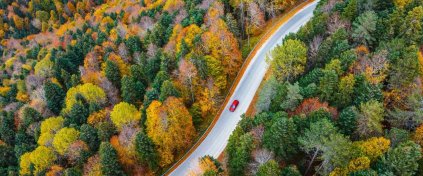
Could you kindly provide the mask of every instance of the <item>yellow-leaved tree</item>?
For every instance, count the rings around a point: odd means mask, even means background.
[[[214,99],[217,95],[215,94],[219,93],[215,90],[211,90],[207,88],[204,88],[199,99],[200,109],[201,109],[202,117],[206,117],[209,114],[213,113],[215,110],[215,103],[216,103]]]
[[[271,61],[271,66],[274,76],[280,81],[287,81],[292,80],[296,78],[304,72],[307,59],[307,48],[305,44],[300,40],[296,40],[288,39],[281,45],[276,47],[275,49],[271,51],[271,56],[273,60],[268,59]]]
[[[147,126],[147,134],[153,141],[156,144],[160,159],[160,166],[165,166],[172,163],[174,161],[174,157],[175,151],[180,152],[187,148],[186,147],[191,145],[193,137],[195,136],[195,130],[192,122],[192,118],[190,114],[185,106],[180,99],[173,97],[169,97],[162,103],[158,101],[153,101],[147,109],[147,118],[146,122]]]
[[[213,76],[215,84],[217,84],[224,79],[233,79],[236,75],[240,67],[242,62],[242,58],[241,53],[238,48],[238,42],[236,38],[229,30],[224,20],[220,17],[224,15],[223,5],[220,1],[215,1],[209,9],[204,19],[205,23],[209,28],[209,30],[201,34],[202,41],[206,49],[206,53],[207,57],[205,58],[207,65],[220,66],[222,70],[215,70]],[[217,87],[222,89],[228,85],[223,83]]]
[[[176,43],[176,53],[178,53],[181,51],[182,47],[182,42],[184,42],[188,47],[192,47],[194,38],[201,33],[201,28],[194,24],[192,24],[188,26],[179,31],[174,30],[174,32],[171,37],[175,37]],[[173,36],[174,35],[176,36]]]
[[[205,157],[200,158],[199,166],[202,172],[204,173],[209,172],[213,173],[217,173],[219,172],[218,169],[220,169],[216,166],[216,162],[213,159],[213,158],[209,156],[205,156]]]
[[[41,146],[41,145],[44,146],[51,146],[54,136],[54,135],[55,134],[51,133],[47,132],[49,133],[41,133],[37,141],[37,144]]]
[[[79,85],[75,87],[70,88],[67,92],[65,102],[66,106],[64,110],[65,112],[69,112],[72,107],[77,101],[76,97],[78,94],[84,97],[87,102],[90,103],[104,104],[106,101],[106,95],[102,88],[90,83],[86,83],[86,84]]]
[[[30,157],[30,162],[34,165],[35,169],[35,171],[34,175],[38,175],[35,173],[39,173],[44,170],[52,166],[57,158],[54,152],[51,148],[43,146],[38,146],[35,150],[31,152]]]
[[[118,103],[120,104],[115,105],[110,115],[112,121],[115,126],[120,130],[124,125],[133,124],[138,124],[139,120],[141,119],[141,115],[134,105],[124,102]]]
[[[60,116],[56,117],[51,117],[45,120],[41,123],[41,128],[40,126],[41,132],[42,133],[55,133],[60,129],[63,127],[64,122],[64,118]]]
[[[34,68],[34,71],[36,75],[43,77],[47,77],[52,76],[53,72],[53,68],[54,64],[51,60],[51,55],[49,52],[45,57],[38,62],[37,63]]]
[[[73,128],[64,127],[59,131],[58,131],[54,137],[53,142],[53,146],[58,153],[62,155],[66,154],[67,150],[68,150],[69,146],[77,140],[78,140],[80,132]]]
[[[413,135],[413,141],[415,142],[421,146],[423,146],[423,124],[418,127],[416,129]]]
[[[30,168],[31,164],[30,157],[31,153],[29,152],[25,153],[20,157],[20,169],[19,174],[22,175],[29,175],[31,174],[31,170]]]
[[[375,161],[376,160],[386,152],[389,150],[390,146],[390,140],[383,137],[373,137],[365,141],[361,141],[357,143],[359,148],[364,156],[368,157],[371,161]]]
[[[184,1],[182,0],[169,0],[165,1],[165,3],[163,7],[163,9],[170,12],[174,12],[174,11],[179,9],[185,5]]]
[[[367,157],[358,157],[358,158],[351,160],[348,165],[348,171],[350,172],[354,172],[356,171],[368,169],[370,166],[370,159]]]
[[[41,132],[37,142],[39,146],[40,145],[50,147],[53,141],[54,136],[58,130],[59,131],[64,125],[64,118],[60,116],[58,117],[51,117],[45,120],[41,123],[41,128],[40,126]]]
[[[410,3],[413,1],[411,0],[393,0],[396,7],[400,8],[401,9],[402,9]]]

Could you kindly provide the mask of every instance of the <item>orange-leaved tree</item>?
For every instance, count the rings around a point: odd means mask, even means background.
[[[229,31],[225,21],[222,20],[221,16],[223,16],[223,4],[217,1],[209,8],[209,9],[205,17],[205,23],[209,26],[209,30],[203,33],[201,38],[204,44],[205,49],[206,53],[209,57],[205,57],[207,65],[209,65],[209,62],[218,62],[213,65],[220,65],[223,69],[223,73],[219,73],[219,76],[223,76],[232,79],[236,76],[242,61],[241,53],[238,48],[238,42],[235,36]],[[213,75],[214,77],[218,77],[218,75]],[[216,84],[219,81],[215,80]],[[213,58],[217,60],[218,61],[214,61]]]
[[[330,112],[333,117],[336,117],[338,113],[337,112],[336,108],[332,107],[329,106],[327,102],[319,102],[321,101],[317,98],[308,98],[310,99],[306,99],[293,111],[292,115],[298,115],[302,114],[306,115],[306,116],[315,111],[322,109],[328,112]]]
[[[147,118],[146,122],[147,128],[147,134],[153,141],[156,144],[160,159],[160,166],[166,166],[174,161],[174,157],[175,152],[180,152],[184,150],[188,146],[192,143],[193,138],[195,135],[195,130],[192,122],[192,118],[190,114],[185,106],[180,99],[173,97],[169,97],[162,103],[158,101],[153,101],[147,109]]]
[[[413,135],[413,141],[417,143],[418,144],[423,147],[423,124],[418,127],[416,129]]]

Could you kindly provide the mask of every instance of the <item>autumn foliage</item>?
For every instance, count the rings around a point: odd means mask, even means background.
[[[304,101],[290,114],[295,115],[306,115],[306,116],[313,112],[321,109],[331,113],[332,117],[337,117],[338,113],[335,107],[330,107],[327,102],[320,102],[318,98],[309,98],[309,99],[302,100]]]
[[[123,129],[121,128],[125,125],[136,125],[139,120],[140,120],[141,116],[139,112],[135,107],[134,105],[129,104],[125,102],[118,103],[120,104],[115,105],[110,115],[110,117],[112,121],[118,129]]]
[[[174,97],[170,97],[162,103],[157,101],[153,101],[147,109],[147,118],[146,122],[148,135],[158,147],[158,150],[160,158],[160,165],[165,166],[169,164],[175,160],[173,151],[180,152],[184,150],[188,146],[192,143],[193,138],[195,134],[195,130],[192,122],[192,118],[187,109],[183,105],[180,99]]]
[[[100,104],[104,104],[106,101],[106,96],[103,90],[99,87],[90,83],[85,84],[70,88],[67,93],[66,96],[65,102],[66,106],[64,110],[66,112],[68,112],[77,101],[77,95],[81,95],[87,102],[97,102]]]

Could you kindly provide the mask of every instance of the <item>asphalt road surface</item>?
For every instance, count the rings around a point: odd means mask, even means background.
[[[172,172],[168,175],[175,176],[187,176],[191,171],[196,172],[198,164],[198,158],[208,155],[218,158],[226,146],[230,135],[235,128],[237,124],[241,119],[241,115],[246,112],[266,72],[269,67],[266,61],[266,55],[276,46],[281,44],[283,39],[287,34],[297,32],[300,27],[310,20],[313,15],[313,12],[317,4],[317,0],[306,6],[285,23],[279,27],[275,33],[265,42],[252,59],[228,103],[222,113],[218,121],[208,135],[196,149]],[[229,107],[234,100],[239,100],[239,104],[235,112],[230,112]]]

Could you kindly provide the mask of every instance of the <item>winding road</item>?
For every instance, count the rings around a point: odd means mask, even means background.
[[[231,97],[225,107],[218,120],[204,139],[196,148],[194,147],[184,158],[173,166],[166,175],[175,176],[187,176],[191,171],[195,172],[198,167],[198,158],[208,155],[218,158],[225,148],[227,144],[229,137],[239,121],[241,120],[241,115],[246,112],[269,66],[265,60],[266,56],[273,48],[282,43],[282,40],[287,34],[297,32],[301,26],[310,20],[313,15],[313,12],[317,4],[318,0],[307,5],[299,11],[279,27],[258,50],[250,62]],[[235,112],[230,112],[229,107],[234,100],[239,100],[239,104]]]

